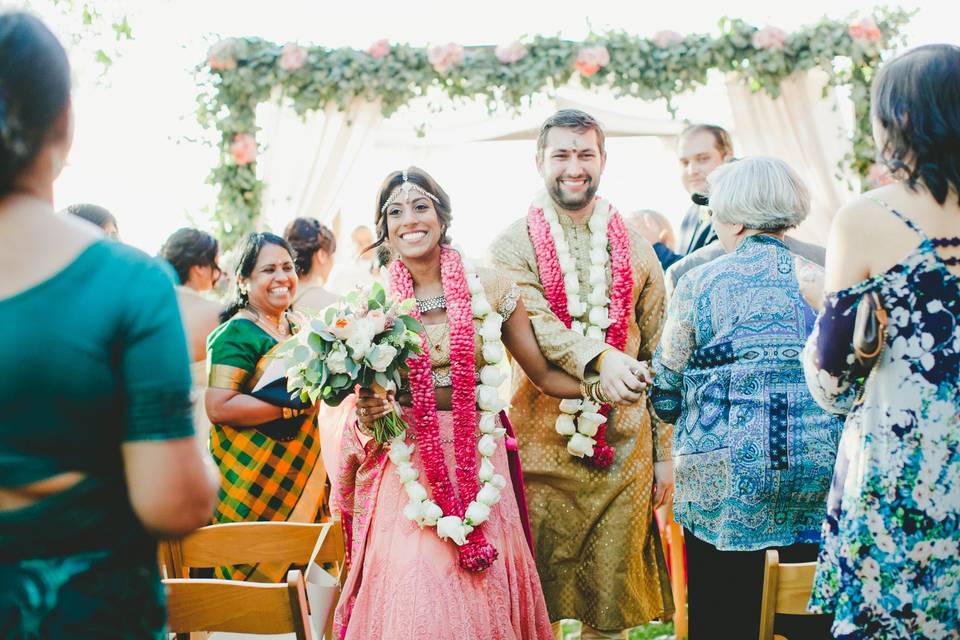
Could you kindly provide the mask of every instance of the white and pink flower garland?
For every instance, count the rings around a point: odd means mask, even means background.
[[[496,393],[504,375],[496,368],[506,355],[500,337],[503,317],[492,309],[476,271],[454,249],[443,247],[441,251],[441,276],[446,299],[449,330],[454,432],[455,472],[460,499],[455,492],[444,462],[429,351],[423,334],[423,353],[408,361],[414,417],[424,470],[429,481],[433,499],[429,498],[425,487],[417,480],[418,472],[410,460],[415,446],[406,443],[405,433],[390,441],[388,454],[410,499],[403,514],[421,526],[434,526],[440,539],[452,539],[459,548],[459,563],[462,568],[477,572],[484,570],[497,558],[497,550],[487,542],[479,527],[486,520],[508,482],[496,472],[491,459],[506,431],[496,424],[497,415],[506,405]],[[415,297],[412,276],[399,258],[390,267],[391,290],[400,300]],[[474,318],[481,320],[482,351],[485,364],[480,373],[480,383],[476,384]],[[477,442],[473,426],[479,423],[481,436]],[[419,319],[419,311],[415,308],[412,315]]]
[[[598,198],[588,224],[591,234],[589,281],[591,290],[586,303],[580,298],[580,286],[575,263],[552,203],[544,193],[530,208],[527,218],[528,229],[535,253],[545,297],[553,312],[568,328],[593,339],[605,341],[610,346],[621,351],[626,347],[633,288],[629,236],[620,214],[606,201]],[[593,467],[605,468],[612,463],[615,451],[606,441],[606,420],[611,408],[609,404],[599,405],[586,398],[582,400],[565,400],[560,403],[561,413],[554,426],[560,435],[569,436],[567,448],[571,455],[586,459]],[[610,264],[611,279],[609,291],[607,285],[607,268]]]

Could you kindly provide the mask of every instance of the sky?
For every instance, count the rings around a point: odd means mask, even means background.
[[[738,17],[758,25],[771,24],[787,30],[811,23],[825,15],[838,19],[863,9],[864,3],[851,0],[808,0],[782,3],[765,0],[727,0],[720,2],[649,3],[616,1],[517,2],[513,0],[487,0],[477,4],[428,1],[333,2],[294,0],[154,0],[136,3],[105,0],[93,3],[106,15],[127,14],[135,39],[119,44],[117,60],[103,78],[89,51],[97,42],[83,42],[70,48],[75,78],[76,138],[68,166],[54,187],[57,208],[76,202],[93,202],[104,205],[118,216],[123,240],[153,254],[170,232],[186,224],[212,229],[209,217],[216,191],[205,180],[218,155],[205,141],[211,136],[197,125],[194,116],[198,87],[194,67],[205,59],[207,48],[221,37],[254,35],[272,40],[365,48],[378,38],[421,45],[453,41],[463,44],[499,44],[524,35],[553,34],[579,40],[593,30],[621,29],[645,36],[665,28],[685,32],[714,32],[721,16]],[[909,45],[958,40],[956,3],[949,0],[907,0],[899,6],[920,9],[906,30]],[[483,167],[471,164],[470,153],[458,163],[457,149],[445,149],[438,159],[445,168],[454,165],[461,174],[449,178],[459,191],[449,190],[453,199],[469,200]],[[50,21],[60,37],[69,40],[75,25],[59,16],[51,0],[29,0],[29,8]],[[655,182],[665,184],[659,192],[652,188],[644,206],[662,207],[683,198],[678,179],[661,180],[658,173]],[[607,168],[627,181],[637,162],[625,157],[641,148],[623,146],[621,165]],[[521,143],[504,143],[493,153],[485,151],[483,163],[504,154],[530,154]],[[512,219],[522,214],[525,202],[503,203]],[[528,171],[521,179],[535,180],[531,162]],[[660,167],[665,176],[674,170]]]

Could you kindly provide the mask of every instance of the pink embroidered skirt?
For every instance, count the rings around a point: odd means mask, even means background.
[[[514,493],[507,487],[483,528],[486,539],[498,550],[498,559],[483,573],[471,573],[460,568],[455,544],[438,539],[433,527],[420,528],[402,515],[408,499],[391,462],[383,456],[370,494],[365,501],[370,506],[366,516],[353,518],[352,536],[367,534],[365,540],[353,539],[350,574],[338,607],[339,637],[351,640],[426,638],[433,640],[550,640],[553,636],[536,568],[524,535]],[[441,434],[448,471],[454,478],[453,423],[451,412],[439,412]],[[499,474],[510,478],[504,446],[502,440],[492,460]],[[355,457],[360,444],[352,433],[344,433],[343,461]],[[413,459],[424,483],[423,466],[416,446]],[[361,497],[360,476],[356,476],[356,498]],[[366,455],[374,455],[369,444]],[[412,423],[412,414],[404,417]],[[357,504],[358,510],[368,510]]]

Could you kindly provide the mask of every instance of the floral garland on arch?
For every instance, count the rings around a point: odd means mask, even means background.
[[[421,526],[435,526],[438,537],[451,540],[458,546],[460,567],[477,573],[489,567],[499,554],[486,540],[479,526],[489,518],[490,510],[499,500],[508,480],[496,473],[491,459],[496,452],[498,440],[504,439],[505,429],[497,426],[497,415],[507,404],[498,397],[497,387],[504,379],[497,366],[505,358],[505,349],[500,339],[503,317],[492,309],[473,265],[452,248],[441,247],[441,278],[446,299],[449,330],[453,412],[455,420],[454,434],[455,472],[460,499],[454,489],[444,461],[428,345],[423,333],[423,353],[408,361],[413,410],[424,469],[431,488],[432,500],[418,479],[418,472],[411,462],[414,445],[406,443],[406,432],[389,442],[388,454],[409,497],[404,516]],[[391,292],[400,299],[415,298],[412,275],[398,258],[390,266]],[[480,382],[476,383],[474,318],[481,322],[482,353],[485,363],[480,372]],[[479,425],[480,437],[477,441],[473,425]],[[411,315],[420,320],[420,311],[414,308]]]
[[[866,178],[875,159],[869,113],[869,85],[883,57],[903,40],[899,32],[912,15],[903,9],[882,9],[844,19],[825,19],[789,33],[772,25],[758,27],[737,19],[722,19],[718,35],[663,31],[646,36],[617,31],[591,34],[580,42],[539,35],[498,46],[464,47],[455,43],[437,43],[424,49],[378,39],[365,50],[274,43],[258,38],[227,38],[213,45],[200,69],[207,73],[207,86],[197,100],[200,125],[216,129],[221,159],[208,180],[220,188],[214,213],[222,242],[227,249],[255,227],[264,187],[257,175],[256,106],[278,93],[300,114],[322,110],[330,103],[342,108],[356,99],[379,102],[385,117],[434,88],[456,101],[477,99],[494,108],[519,109],[534,97],[574,80],[586,88],[607,87],[617,96],[665,101],[669,107],[673,98],[707,84],[709,71],[732,72],[743,78],[755,90],[778,96],[780,83],[794,72],[824,68],[833,84],[850,86],[855,115],[852,154],[846,164]]]
[[[586,304],[580,297],[580,286],[575,264],[552,201],[543,193],[530,207],[527,218],[528,230],[534,250],[544,295],[554,314],[570,329],[622,351],[626,348],[633,287],[629,236],[620,214],[605,200],[597,198],[588,225],[591,235],[589,282],[591,289]],[[559,435],[569,437],[567,451],[597,468],[607,468],[613,461],[615,452],[606,440],[606,424],[611,408],[609,404],[600,405],[585,398],[581,400],[562,400],[559,406],[561,412],[554,426]],[[608,290],[607,269],[611,272]]]

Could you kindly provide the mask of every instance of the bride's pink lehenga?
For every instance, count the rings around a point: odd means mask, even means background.
[[[487,541],[497,549],[499,556],[484,572],[472,573],[459,567],[456,544],[438,539],[434,527],[420,528],[402,514],[408,499],[385,449],[371,440],[362,443],[354,428],[347,427],[343,434],[337,493],[348,546],[349,573],[336,613],[335,629],[339,640],[403,640],[409,638],[429,638],[433,640],[548,640],[553,637],[537,571],[525,534],[515,491],[505,490],[482,528]],[[448,473],[454,479],[453,413],[439,411],[440,431]],[[498,474],[511,478],[505,446],[502,440],[492,460]],[[417,444],[412,411],[405,412],[413,444]],[[417,446],[412,458],[423,479],[425,475]]]

